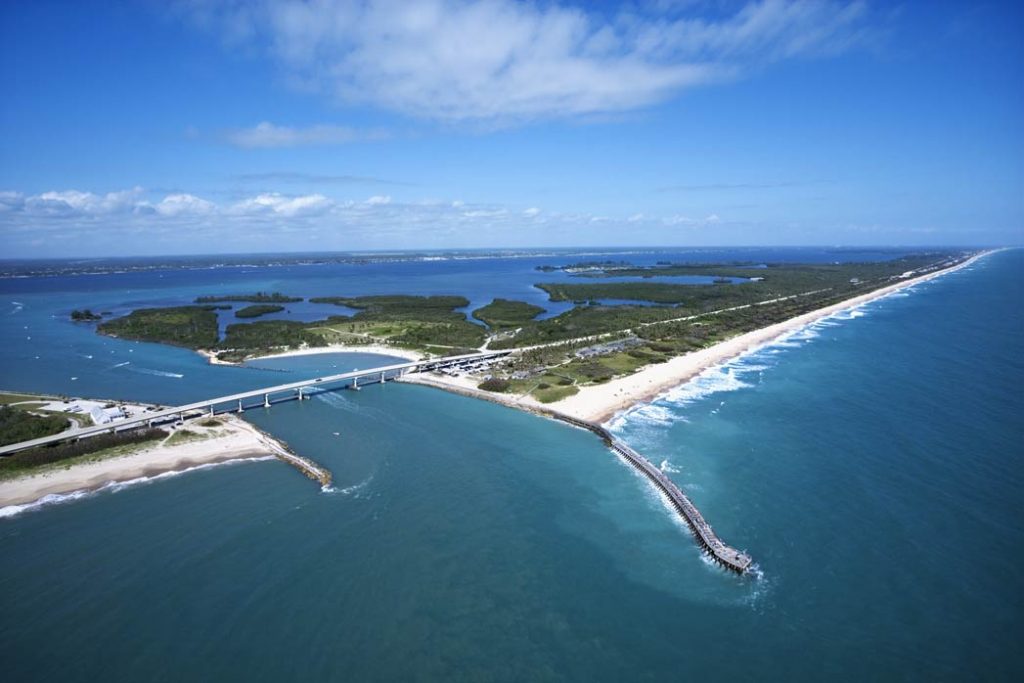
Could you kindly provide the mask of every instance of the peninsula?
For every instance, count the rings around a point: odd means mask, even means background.
[[[66,434],[71,440],[53,446],[26,450],[0,458],[0,509],[33,503],[47,496],[94,490],[108,485],[143,479],[233,460],[276,458],[283,460],[328,486],[331,475],[313,463],[291,453],[286,446],[240,418],[227,413],[184,423],[172,422],[153,427],[110,433],[75,441],[74,434],[107,417],[143,416],[156,410],[155,406],[18,394],[0,393],[0,442],[4,445],[40,436]]]
[[[470,301],[462,296],[335,296],[310,298],[310,303],[356,309],[354,316],[330,315],[319,321],[268,320],[229,324],[223,337],[218,334],[218,313],[211,304],[135,310],[128,316],[102,322],[97,329],[102,334],[192,347],[216,363],[236,363],[267,356],[334,351],[370,351],[414,358],[438,357],[501,349],[513,352],[503,367],[482,373],[435,374],[431,382],[497,395],[514,404],[548,405],[580,419],[602,422],[618,411],[683,382],[704,369],[840,309],[865,302],[973,262],[980,252],[928,251],[879,262],[830,264],[752,263],[632,265],[624,262],[571,264],[541,272],[563,271],[576,281],[536,284],[553,301],[573,301],[573,308],[552,317],[540,318],[545,309],[526,302],[498,299],[467,314]],[[250,295],[206,296],[199,301],[293,299],[280,293]],[[672,278],[700,278],[698,284],[682,284]]]

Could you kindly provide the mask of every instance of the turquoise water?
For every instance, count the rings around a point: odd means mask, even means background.
[[[680,680],[690,677],[808,680],[1018,678],[1024,667],[1016,642],[1024,629],[1021,570],[1024,554],[1022,397],[1024,324],[1023,251],[995,254],[968,269],[833,318],[714,371],[613,423],[614,430],[672,474],[726,541],[750,552],[759,564],[755,576],[739,578],[710,565],[649,485],[587,433],[505,408],[416,386],[388,384],[245,413],[246,417],[334,471],[337,491],[327,494],[279,461],[237,463],[119,488],[0,519],[0,636],[6,680],[407,680]],[[148,367],[185,376],[82,374],[89,391],[172,402],[220,388],[256,386],[321,371],[330,365],[365,367],[376,358],[329,355],[260,362],[264,369],[209,368],[184,351],[100,339],[116,355],[143,353]],[[50,389],[72,368],[56,360],[38,378],[14,366],[21,346],[3,350],[4,387]],[[4,321],[3,333],[14,339],[16,314]],[[48,293],[26,303],[46,309]],[[71,344],[94,343],[75,332]]]

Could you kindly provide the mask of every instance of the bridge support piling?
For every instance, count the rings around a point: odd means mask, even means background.
[[[299,387],[298,390],[298,400],[300,401],[304,400],[303,387]]]
[[[382,372],[380,374],[380,383],[383,384],[385,383],[385,374],[386,373]]]
[[[265,409],[270,407],[269,394],[264,394],[264,405]]]
[[[244,412],[244,411],[241,398],[238,401],[238,405],[237,412],[240,413]]]
[[[209,407],[209,417],[213,418],[215,415],[214,405],[213,407],[212,403]]]

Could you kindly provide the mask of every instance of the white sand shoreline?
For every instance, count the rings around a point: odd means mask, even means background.
[[[207,350],[196,351],[205,358],[213,365],[244,366],[247,361],[257,360],[337,353],[356,353],[386,355],[411,360],[419,360],[425,358],[423,354],[410,350],[381,344],[373,345],[349,345],[334,344],[326,346],[309,347],[255,356],[248,358],[243,362],[231,362],[218,359],[215,353]]]
[[[880,299],[907,288],[957,271],[996,251],[981,252],[960,264],[947,269],[899,282],[787,320],[737,336],[707,348],[670,359],[665,363],[648,366],[633,374],[611,380],[603,384],[580,387],[579,393],[549,404],[541,404],[530,396],[486,395],[486,399],[527,410],[539,406],[590,422],[606,423],[624,411],[655,400],[666,392],[685,384],[707,369],[723,364],[775,341],[823,318]],[[432,376],[428,379],[411,377],[404,380],[462,393],[471,393],[484,398],[471,381],[462,377]]]
[[[143,480],[172,472],[180,472],[234,460],[259,460],[272,457],[285,449],[278,443],[241,419],[230,415],[222,415],[218,419],[223,425],[214,430],[199,427],[193,422],[185,427],[191,432],[206,433],[207,438],[187,441],[171,445],[160,442],[139,445],[138,450],[125,454],[63,468],[56,464],[42,471],[0,482],[0,517],[5,509],[29,506],[49,496],[66,495],[105,488],[111,484]]]

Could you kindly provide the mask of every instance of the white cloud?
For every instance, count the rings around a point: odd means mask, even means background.
[[[137,188],[100,195],[74,190],[50,191],[24,198],[22,208],[32,213],[44,215],[71,215],[81,213],[100,215],[131,211],[139,202],[142,192],[141,188]],[[20,196],[16,193],[4,193],[12,197]]]
[[[213,203],[190,194],[181,193],[168,195],[159,202],[154,208],[156,212],[162,215],[171,217],[190,214],[195,215],[203,215],[211,213],[216,209]]]
[[[621,217],[466,202],[462,200],[403,201],[379,194],[365,199],[336,199],[320,194],[292,195],[270,191],[224,203],[183,192],[155,196],[137,187],[126,191],[101,194],[77,190],[55,190],[33,194],[0,190],[0,233],[11,253],[37,253],[48,244],[64,243],[87,230],[94,249],[109,253],[152,252],[159,243],[170,249],[196,243],[222,246],[213,251],[304,249],[390,248],[413,245],[422,246],[530,246],[578,242],[581,237],[606,243],[628,239],[662,244],[673,242],[673,227],[684,225],[693,229],[709,228],[718,218],[713,214],[701,221],[675,215],[663,218],[640,215]]]
[[[229,208],[229,213],[240,215],[277,215],[288,217],[306,216],[321,214],[329,210],[334,206],[334,202],[322,195],[318,194],[290,197],[276,193],[264,193],[237,203]]]
[[[224,137],[229,143],[241,148],[264,148],[335,145],[367,140],[377,140],[387,137],[387,132],[380,130],[363,130],[333,125],[317,125],[301,128],[275,125],[267,120],[249,128],[240,129],[228,132]]]
[[[731,78],[780,59],[838,53],[866,39],[867,10],[863,3],[834,0],[753,0],[732,13],[715,12],[712,18],[694,15],[695,7],[638,10],[633,4],[614,14],[556,2],[527,3],[510,0],[318,0],[263,0],[249,3],[186,3],[186,9],[200,25],[219,31],[230,43],[254,43],[270,52],[303,87],[317,88],[342,101],[369,104],[415,116],[450,121],[504,122],[632,110],[668,99],[686,88]],[[352,132],[344,129],[296,131],[265,124],[238,134],[238,143],[253,146],[296,144],[295,139],[347,141]]]

